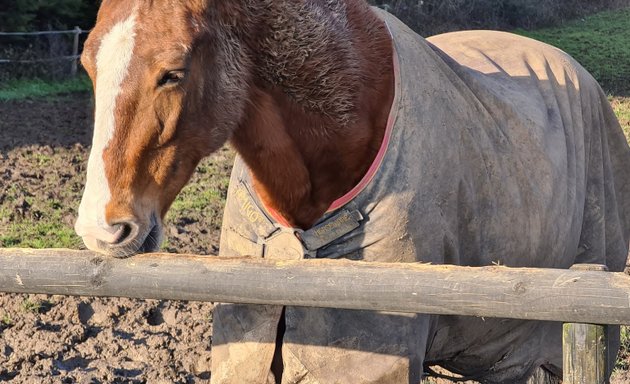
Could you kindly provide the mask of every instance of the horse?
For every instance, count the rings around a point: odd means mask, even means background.
[[[624,269],[630,234],[630,149],[602,89],[586,71],[564,52],[536,41],[506,33],[486,31],[456,32],[423,39],[390,14],[357,0],[234,0],[140,1],[104,0],[80,58],[95,87],[94,137],[87,168],[87,180],[75,228],[89,249],[119,258],[157,250],[161,242],[163,217],[201,159],[229,142],[238,154],[232,173],[222,229],[220,255],[281,259],[342,258],[363,261],[416,262],[481,266],[496,263],[512,267],[570,268],[575,263],[604,263],[612,272]],[[213,383],[395,383],[420,381],[434,364],[483,383],[525,382],[538,368],[561,375],[561,327],[558,323],[309,308],[218,304],[213,314]]]

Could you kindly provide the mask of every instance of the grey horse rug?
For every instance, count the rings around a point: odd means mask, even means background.
[[[375,172],[354,197],[327,213],[314,228],[304,232],[284,227],[262,206],[251,187],[249,171],[241,159],[236,160],[227,199],[220,249],[221,255],[246,255],[273,258],[345,258],[359,261],[422,262],[476,266],[498,264],[514,267],[570,268],[575,263],[605,263],[611,271],[622,271],[627,258],[630,230],[630,150],[606,97],[594,79],[577,63],[560,50],[532,40],[505,33],[484,31],[449,33],[424,40],[388,13],[376,10],[389,27],[395,43],[397,66],[396,97],[391,113],[384,153]],[[545,366],[556,373],[561,371],[561,325],[556,323],[310,308],[219,304],[214,314],[212,383],[274,383],[270,368],[277,344],[281,347],[284,369],[281,383],[419,383],[426,366],[435,364],[487,383],[516,383],[525,381],[536,367]],[[286,326],[283,336],[276,341],[278,326],[283,315]]]

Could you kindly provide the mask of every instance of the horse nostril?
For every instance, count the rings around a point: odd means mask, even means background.
[[[120,234],[114,244],[118,246],[131,241],[137,237],[139,232],[139,225],[134,222],[121,222],[116,224],[119,228]]]

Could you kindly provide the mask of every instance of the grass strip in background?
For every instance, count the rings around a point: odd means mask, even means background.
[[[548,43],[567,52],[577,60],[597,79],[605,90],[613,95],[624,96],[630,96],[630,7],[618,10],[601,12],[581,19],[568,22],[561,26],[530,31],[518,30],[514,32]]]
[[[611,104],[618,118],[622,128],[629,142],[630,142],[630,97],[611,97]]]
[[[60,94],[87,91],[91,90],[91,83],[88,77],[83,74],[74,78],[62,81],[49,81],[38,79],[29,79],[11,80],[4,84],[0,85],[0,101],[6,101],[30,98],[38,98],[54,96]]]
[[[64,223],[59,219],[55,220],[48,220],[43,222],[29,223],[24,222],[12,224],[6,228],[0,228],[0,248],[9,248],[13,247],[43,249],[44,248],[81,248],[82,242],[74,232],[73,228]]]

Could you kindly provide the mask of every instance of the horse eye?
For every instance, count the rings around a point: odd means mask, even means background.
[[[184,78],[186,73],[182,70],[176,70],[174,71],[170,71],[164,74],[160,80],[158,82],[158,87],[162,87],[166,86],[175,85],[179,84]]]

